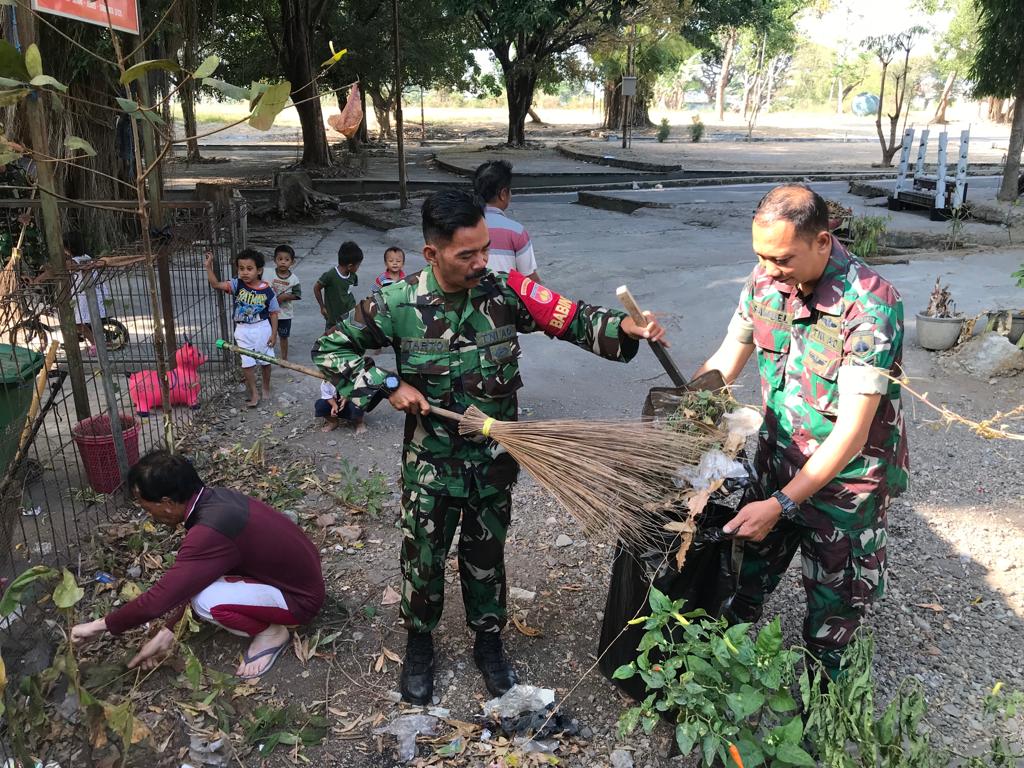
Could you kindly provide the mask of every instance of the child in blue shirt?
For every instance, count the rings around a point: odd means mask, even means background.
[[[234,337],[238,346],[273,357],[278,328],[277,324],[280,307],[272,287],[260,278],[266,260],[261,252],[252,249],[245,249],[236,254],[235,261],[238,277],[227,281],[218,280],[213,270],[213,253],[208,251],[205,263],[208,281],[213,288],[231,294],[233,298]],[[261,367],[263,390],[263,397],[268,398],[271,394],[270,380],[271,364],[242,354],[241,361],[249,398],[245,404],[252,409],[260,403],[254,369],[257,364]]]

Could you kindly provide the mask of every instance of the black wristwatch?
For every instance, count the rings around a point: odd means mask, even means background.
[[[398,376],[390,373],[385,379],[381,387],[381,388],[385,393],[388,398],[395,393],[400,386],[401,382]]]
[[[799,505],[780,490],[773,493],[770,497],[778,501],[781,507],[781,518],[788,521],[796,521],[799,514]]]

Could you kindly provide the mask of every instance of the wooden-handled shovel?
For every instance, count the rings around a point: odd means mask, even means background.
[[[687,389],[688,382],[682,374],[668,351],[660,342],[649,341],[650,346],[675,386]],[[628,313],[636,324],[642,327],[647,325],[649,321],[644,315],[634,298],[626,286],[620,286],[616,291],[616,295]]]

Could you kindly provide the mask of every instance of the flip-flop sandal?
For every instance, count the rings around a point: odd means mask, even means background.
[[[248,664],[265,657],[271,656],[269,663],[263,668],[259,674],[247,675],[238,675],[239,679],[244,680],[254,680],[266,675],[273,667],[281,654],[291,643],[290,634],[288,639],[280,645],[276,647],[269,648],[250,657],[247,653],[243,653],[243,663]]]

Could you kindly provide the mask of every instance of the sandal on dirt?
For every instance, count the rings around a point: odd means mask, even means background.
[[[281,654],[291,643],[291,636],[280,645],[275,647],[272,647],[251,656],[243,652],[243,663],[248,664],[265,657],[270,656],[270,661],[258,674],[248,675],[238,675],[239,679],[244,680],[254,680],[266,675],[272,668]]]

